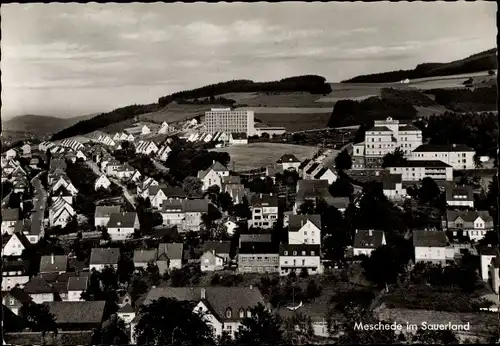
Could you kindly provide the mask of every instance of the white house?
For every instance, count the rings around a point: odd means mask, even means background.
[[[473,190],[471,186],[446,186],[446,205],[453,207],[465,207],[474,208],[474,201]]]
[[[203,190],[207,190],[211,186],[216,185],[222,188],[222,178],[229,175],[229,170],[219,162],[214,161],[212,166],[206,170],[198,172],[198,177],[203,183]]]
[[[175,225],[181,227],[184,221],[185,217],[185,212],[183,206],[182,201],[178,200],[165,200],[162,204],[162,208],[161,213],[163,220],[163,225],[167,226],[171,226]]]
[[[429,177],[435,180],[453,181],[453,167],[441,161],[435,160],[436,161],[412,160],[409,161],[403,162],[394,165],[388,168],[390,174],[402,174],[402,181],[419,181],[427,177]]]
[[[32,278],[25,284],[24,291],[26,293],[30,296],[33,302],[37,304],[42,304],[47,302],[51,302],[55,300],[55,292],[56,292],[55,288],[44,279],[40,275]]]
[[[321,245],[321,215],[290,215],[288,219],[288,244],[304,244]]]
[[[248,137],[246,133],[242,132],[240,133],[231,133],[229,139],[229,143],[232,145],[237,145],[248,144]]]
[[[170,130],[169,125],[165,122],[163,122],[160,127],[158,131],[158,134],[165,134],[169,132]]]
[[[231,236],[233,235],[235,231],[238,227],[237,222],[236,224],[233,220],[229,220],[225,222],[224,225],[226,228],[227,233],[230,237]]]
[[[384,175],[382,180],[383,188],[383,193],[389,200],[394,201],[400,201],[406,197],[406,190],[402,184],[402,174],[390,174],[388,175]]]
[[[108,233],[113,241],[124,240],[132,236],[135,229],[139,229],[139,222],[138,217],[136,212],[123,212],[119,213],[114,213],[110,215],[110,219],[107,226]]]
[[[480,258],[481,276],[482,280],[487,282],[489,278],[489,267],[493,259],[500,255],[498,248],[497,248],[489,246],[484,248],[480,249]]]
[[[356,230],[353,247],[353,252],[354,256],[365,255],[370,256],[373,251],[377,248],[383,245],[386,245],[386,240],[384,231],[378,230]]]
[[[105,227],[107,226],[110,219],[111,214],[118,214],[122,211],[120,206],[96,206],[94,217],[95,221],[95,227],[101,226]]]
[[[162,208],[163,202],[167,200],[182,200],[187,198],[187,196],[183,189],[179,187],[168,186],[164,185],[158,185],[156,186],[150,186],[149,191],[149,197],[151,204],[154,208],[158,209]]]
[[[5,154],[4,154],[7,159],[12,159],[16,157],[18,153],[17,152],[15,149],[10,149],[6,151]]]
[[[111,183],[111,182],[107,177],[106,175],[102,174],[101,176],[97,178],[94,184],[95,191],[99,190],[100,188],[107,189],[110,187]]]
[[[81,296],[84,291],[88,288],[89,280],[89,272],[76,272],[76,276],[69,277],[67,287],[67,301],[84,301]]]
[[[86,155],[80,150],[79,149],[76,153],[76,157],[79,159],[81,159],[85,161],[89,160],[88,159]]]
[[[277,164],[279,164],[282,166],[283,170],[294,169],[292,170],[298,171],[298,169],[301,163],[302,162],[298,159],[292,154],[284,154],[277,162]]]
[[[475,165],[474,160],[475,150],[463,144],[436,145],[430,144],[424,144],[419,146],[411,153],[410,160],[438,160],[442,161],[456,169],[474,169]]]
[[[51,227],[60,226],[64,228],[69,221],[76,215],[74,208],[65,200],[61,198],[55,200],[49,210],[49,221]]]
[[[319,274],[323,273],[323,268],[321,264],[320,253],[320,245],[300,244],[281,244],[279,250],[279,269],[280,275],[288,275],[291,271],[295,271],[298,275],[304,268],[308,271],[309,275]]]
[[[14,208],[6,209],[2,208],[1,215],[2,213],[2,217],[1,230],[2,234],[7,233],[11,234],[15,231],[14,230],[16,224],[20,218],[20,209],[18,208]]]
[[[446,265],[446,249],[448,242],[445,232],[441,231],[417,230],[413,230],[413,243],[415,251],[415,263],[420,262],[428,262],[437,263],[442,265]]]
[[[158,257],[157,250],[158,249],[138,249],[140,250],[135,250],[133,253],[133,258],[134,266],[136,269],[141,268],[145,270],[147,269],[149,263],[150,264],[156,265],[157,255]],[[159,273],[162,274],[162,272]]]
[[[466,232],[470,239],[474,241],[478,241],[484,237],[488,231],[494,230],[494,221],[488,211],[475,211],[471,210],[463,211],[459,211],[447,210],[446,216],[442,218],[442,228],[446,230],[454,232],[462,231]]]
[[[331,184],[337,180],[337,175],[331,167],[321,166],[323,167],[321,167],[315,171],[314,171],[312,175],[314,177],[311,179],[320,180],[327,180],[329,184]]]
[[[174,269],[181,269],[182,265],[184,251],[183,243],[160,243],[158,247],[158,255],[156,263],[159,269],[159,272],[162,274],[166,271]]]
[[[121,180],[128,180],[133,175],[135,171],[133,167],[127,163],[124,164],[117,167],[115,173],[115,177]]]
[[[126,304],[126,305],[120,308],[117,312],[117,317],[124,321],[125,325],[129,326],[136,316],[135,310],[134,310],[130,304]]]
[[[120,256],[120,248],[92,248],[90,258],[89,267],[90,271],[94,270],[103,272],[102,271],[106,266],[111,267],[117,269]]]
[[[249,225],[260,228],[267,229],[272,228],[277,221],[278,217],[278,200],[277,196],[272,194],[256,194],[252,196],[249,202],[252,215],[252,219],[248,221]]]
[[[52,182],[51,187],[51,191],[57,191],[61,186],[65,188],[74,196],[78,193],[78,191],[74,186],[70,180],[66,175],[60,175],[57,179]]]
[[[2,282],[1,287],[3,292],[8,291],[19,285],[20,288],[23,288],[25,284],[29,281],[29,264],[27,261],[9,260],[4,259],[2,265]]]
[[[2,240],[2,250],[1,255],[4,256],[17,256],[15,257],[21,256],[24,250],[31,247],[31,244],[25,235],[18,232],[11,235],[4,236]]]
[[[148,155],[157,153],[159,149],[157,145],[152,141],[140,141],[136,147],[136,154],[139,154]]]
[[[151,131],[149,127],[145,125],[143,125],[143,127],[141,129],[141,133],[142,135],[146,135],[151,133]]]
[[[21,146],[21,150],[23,154],[24,155],[26,156],[31,154],[31,148],[30,144],[26,143],[25,144]]]
[[[168,157],[170,152],[171,152],[171,148],[167,145],[163,145],[159,150],[157,153],[157,156],[160,161],[166,161]]]

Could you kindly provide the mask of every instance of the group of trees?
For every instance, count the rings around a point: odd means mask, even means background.
[[[220,97],[216,97],[212,95],[208,97],[200,99],[197,98],[189,100],[190,99],[176,99],[177,104],[183,104],[204,105],[220,105],[231,106],[235,104],[237,102],[234,100],[225,98],[221,96]]]
[[[462,89],[434,89],[426,91],[426,93],[434,95],[436,103],[456,112],[468,112],[491,111],[495,111],[497,106],[497,87],[496,85],[488,87],[480,87],[472,89],[460,88]]]
[[[394,150],[394,152],[387,153],[383,158],[382,163],[382,167],[385,168],[393,166],[399,164],[401,164],[408,161],[403,151],[398,147]]]

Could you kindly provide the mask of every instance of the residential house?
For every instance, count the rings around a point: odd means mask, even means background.
[[[131,295],[127,292],[122,295],[119,296],[117,305],[121,308],[127,305],[132,305],[132,300]]]
[[[149,263],[155,265],[156,263],[158,252],[157,254],[157,249],[153,249],[149,250],[140,249],[134,251],[133,256],[134,267],[137,269],[141,268],[145,270],[147,269]]]
[[[74,186],[71,181],[67,176],[68,175],[62,174],[64,175],[59,175],[58,178],[51,183],[51,191],[57,191],[61,186],[65,187],[74,197],[78,192],[78,191]]]
[[[8,150],[4,154],[7,159],[11,159],[15,158],[18,154],[17,150],[16,150],[12,148]]]
[[[122,212],[120,213],[115,213],[111,214],[107,227],[108,233],[113,241],[124,240],[132,236],[135,230],[140,228],[139,220],[136,212]]]
[[[31,155],[31,145],[28,143],[26,143],[21,146],[21,149],[23,156],[27,156]]]
[[[243,319],[251,316],[251,309],[260,304],[266,306],[264,299],[257,287],[249,287],[160,287],[152,288],[148,293],[144,301],[144,306],[161,297],[170,298],[174,298],[181,301],[187,301],[196,302],[197,304],[194,308],[195,312],[203,313],[203,317],[213,330],[215,337],[220,337],[224,331],[232,337],[239,328]],[[136,327],[133,322],[131,328]]]
[[[66,139],[65,139],[61,142],[61,146],[64,147],[68,148],[75,151],[78,150],[83,149],[84,147],[84,145],[80,142],[74,139],[68,138]]]
[[[230,259],[230,247],[231,245],[229,241],[206,241],[203,245],[203,254],[200,259],[201,263],[201,271],[212,271],[221,270],[225,267],[223,266],[228,263]]]
[[[266,176],[267,177],[271,178],[274,184],[276,182],[276,178],[278,175],[282,175],[284,172],[283,167],[280,165],[275,164],[277,165],[272,165],[266,166],[265,171],[265,177],[262,177],[264,180]]]
[[[244,233],[239,235],[239,245],[237,246],[241,247],[243,243],[267,243],[271,242],[272,236],[271,238],[271,233]]]
[[[168,145],[164,145],[162,146],[161,146],[157,153],[157,156],[160,161],[166,161],[168,158],[169,154],[172,150],[171,149]]]
[[[300,167],[301,161],[298,159],[292,154],[284,154],[277,162],[278,164],[282,166],[283,170],[294,169],[292,170],[298,171],[299,167]]]
[[[11,234],[15,231],[14,230],[16,224],[20,219],[20,209],[18,208],[10,208],[5,209],[3,207],[1,211],[2,217],[1,230],[2,234],[6,233]]]
[[[386,241],[385,232],[380,230],[373,230],[356,230],[354,239],[353,250],[353,255],[358,256],[363,255],[370,256],[373,251],[377,248],[383,245],[386,245]]]
[[[241,176],[229,175],[227,176],[223,176],[222,179],[222,187],[221,191],[226,192],[227,192],[228,189],[233,188],[237,188],[242,186],[241,181]]]
[[[89,273],[78,273],[77,271],[77,275],[69,277],[67,287],[67,301],[81,301],[83,300],[81,296],[84,291],[88,288],[89,282]]]
[[[124,321],[125,325],[129,326],[136,316],[135,310],[134,310],[130,304],[128,304],[118,309],[117,313],[117,317]]]
[[[230,135],[229,142],[231,145],[235,145],[248,144],[248,138],[247,134],[242,132],[243,133],[231,133]]]
[[[243,203],[244,198],[246,198],[250,193],[249,189],[245,189],[243,184],[242,186],[242,184],[238,187],[230,187],[226,188],[226,191],[232,199],[234,205],[238,204]]]
[[[32,245],[24,233],[16,232],[11,235],[7,234],[2,235],[2,249],[1,253],[2,257],[6,256],[10,256],[19,257],[21,256],[24,250],[32,247]]]
[[[136,169],[131,176],[130,175],[129,181],[136,183],[136,184],[141,180],[142,176],[142,175],[139,170]]]
[[[336,181],[338,177],[333,168],[331,167],[321,166],[320,168],[314,171],[312,175],[312,179],[321,180],[327,180],[329,184],[331,184]]]
[[[29,262],[20,260],[10,260],[2,259],[2,291],[7,291],[19,285],[20,288],[23,288],[25,284],[29,281],[28,268],[29,270]]]
[[[384,195],[391,201],[399,201],[403,200],[406,196],[406,190],[402,184],[402,174],[391,174],[387,175],[383,175],[382,179],[383,191]]]
[[[47,302],[51,302],[59,298],[57,293],[53,286],[40,276],[37,276],[30,279],[26,284],[24,288],[24,292],[28,294],[31,298],[33,302],[37,304],[41,304]]]
[[[472,186],[457,186],[451,185],[446,187],[446,203],[448,207],[463,207],[474,208],[474,202],[473,191]]]
[[[492,260],[500,255],[498,248],[489,246],[487,247],[481,248],[479,252],[480,256],[481,278],[486,282],[490,279],[489,274],[490,269],[489,271],[490,265]]]
[[[473,211],[469,210],[465,211],[454,211],[448,210],[445,217],[443,217],[442,224],[443,229],[446,230],[455,232],[462,230],[466,232],[471,240],[477,241],[483,238],[487,232],[494,229],[494,223],[492,218],[488,211]]]
[[[224,224],[225,228],[228,235],[231,236],[235,233],[235,231],[238,227],[238,225],[234,220],[228,219]]]
[[[62,186],[60,186],[57,190],[52,193],[51,200],[53,204],[59,200],[60,199],[64,200],[68,204],[72,205],[74,196],[71,193],[66,187]]]
[[[137,185],[137,194],[138,196],[142,196],[144,198],[149,198],[150,194],[150,187],[157,186],[159,185],[158,181],[150,177],[145,177],[145,178],[142,182],[138,182]],[[157,189],[152,192],[157,192]]]
[[[272,194],[256,194],[251,197],[250,202],[250,209],[252,213],[252,219],[248,221],[250,226],[266,229],[272,228],[276,222],[278,218],[278,200],[277,196]]]
[[[331,197],[327,199],[327,202],[329,206],[332,206],[339,210],[342,213],[344,213],[350,203],[350,198],[348,197]]]
[[[90,271],[94,270],[98,271],[102,271],[106,266],[111,267],[117,269],[120,256],[120,248],[92,248],[91,253],[89,265]]]
[[[199,231],[202,224],[202,215],[207,213],[210,207],[208,199],[187,199],[182,201],[183,205],[183,210],[185,214],[184,223],[183,221],[182,229],[185,230]]]
[[[170,129],[169,126],[166,122],[163,122],[160,127],[158,131],[158,134],[165,134],[171,131],[171,127]]]
[[[68,255],[55,255],[54,254],[50,255],[42,256],[40,260],[39,274],[57,273],[61,274],[66,272],[68,267]]]
[[[39,151],[44,152],[44,153],[49,149],[55,145],[51,142],[43,141],[45,142],[41,142],[38,146]]]
[[[95,191],[96,191],[102,188],[103,189],[107,189],[111,186],[111,182],[107,177],[106,175],[102,174],[101,176],[97,178],[94,184],[94,187]]]
[[[167,200],[183,200],[187,198],[187,195],[181,187],[174,186],[160,185],[155,186],[149,186],[149,198],[153,207],[158,209],[162,208],[163,202]]]
[[[49,210],[49,218],[50,226],[53,227],[58,226],[65,227],[76,214],[74,208],[65,200],[60,198],[53,202]]]
[[[207,169],[208,170],[198,172],[198,177],[203,183],[203,191],[207,190],[211,186],[216,185],[222,188],[222,181],[223,177],[229,176],[229,170],[220,163],[215,161],[214,161],[212,166]]]
[[[275,273],[279,272],[279,248],[270,242],[242,242],[238,251],[238,273]]]
[[[292,215],[289,217],[288,232],[288,244],[306,244],[321,245],[321,215]]]
[[[135,170],[132,166],[127,163],[124,163],[126,164],[121,165],[116,168],[115,175],[114,175],[117,179],[124,180],[129,180],[133,174],[134,174]]]
[[[322,199],[330,205],[332,201],[332,197],[328,191],[329,185],[328,180],[299,180],[297,183],[297,192],[295,200],[295,204],[293,209],[295,214],[299,210],[301,205],[306,201],[310,201],[315,205],[317,200]]]
[[[23,305],[31,303],[32,299],[29,294],[28,294],[19,288],[15,287],[8,290],[8,292],[2,296],[2,304],[5,306],[16,315],[19,315],[19,310]]]
[[[185,218],[185,214],[182,201],[180,200],[164,200],[162,204],[162,208],[161,213],[163,221],[162,225],[169,226],[175,225],[180,227],[181,229]]]
[[[301,177],[305,180],[310,180],[314,179],[315,173],[323,167],[320,162],[313,161],[311,160],[307,162],[307,164],[302,168]]]
[[[145,155],[156,154],[159,150],[158,146],[152,141],[139,141],[138,145],[137,145],[135,150],[136,154],[141,154]]]
[[[119,170],[122,165],[119,161],[115,159],[105,160],[103,158],[103,161],[101,161],[101,170],[105,172],[107,176],[113,177],[117,175],[117,171]]]
[[[438,160],[411,160],[409,161],[401,162],[388,167],[390,174],[402,174],[402,181],[420,181],[426,177],[429,177],[435,180],[453,181],[453,166]]]
[[[59,329],[63,331],[67,330],[78,331],[95,330],[101,327],[104,317],[104,313],[106,301],[54,301],[46,303],[50,313],[54,316],[54,317]]]
[[[94,215],[95,223],[94,221],[95,227],[101,226],[105,227],[107,226],[110,219],[111,214],[117,214],[121,213],[121,207],[119,206],[96,206],[96,207]]]
[[[500,273],[499,269],[500,265],[500,256],[497,256],[491,260],[490,268],[490,272],[489,276],[491,280],[491,286],[495,294],[498,295],[500,292]]]
[[[184,248],[183,250],[183,243],[160,243],[158,249],[157,265],[161,274],[162,274],[166,271],[174,269],[182,269]]]
[[[413,230],[413,243],[415,251],[415,263],[420,262],[428,262],[437,263],[442,265],[446,265],[446,248],[448,245],[448,241],[445,232],[439,231],[417,230]]]
[[[309,275],[320,274],[324,271],[320,259],[320,245],[302,244],[281,244],[279,250],[279,269],[280,275],[288,275],[292,270],[299,274],[303,269],[307,270]]]
[[[88,160],[87,156],[81,151],[83,150],[78,150],[76,153],[77,160],[78,159],[82,159],[80,160],[86,161]]]
[[[428,144],[424,144],[419,146],[411,153],[410,160],[440,160],[458,170],[463,169],[474,169],[475,165],[474,160],[475,150],[463,144],[448,144],[442,145]]]

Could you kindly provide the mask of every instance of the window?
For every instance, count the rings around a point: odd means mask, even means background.
[[[315,256],[315,252],[313,251],[311,251],[311,256]]]
[[[250,318],[251,318],[251,312],[249,308],[247,311],[247,317]]]
[[[239,313],[239,317],[242,318],[246,317],[245,316],[245,311],[242,309],[240,309]]]
[[[231,308],[228,308],[226,311],[226,318],[231,318],[232,316],[232,312]]]
[[[293,251],[293,255],[296,256],[297,255],[297,251]]]
[[[302,256],[306,256],[306,251],[302,251]],[[306,241],[307,243],[307,238]]]
[[[302,259],[302,266],[305,266],[305,259]]]
[[[287,256],[288,255],[288,251],[284,251],[284,255]]]

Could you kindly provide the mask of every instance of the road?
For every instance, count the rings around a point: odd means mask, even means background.
[[[135,209],[135,200],[133,196],[131,195],[126,186],[125,186],[118,180],[114,178],[108,176],[108,179],[112,182],[119,186],[122,190],[124,196],[134,209]],[[92,161],[88,160],[84,162],[86,162],[87,166],[91,168],[94,173],[99,176],[103,174],[99,169],[97,165]]]
[[[40,172],[30,181],[33,187],[35,192],[35,196],[33,199],[33,208],[34,212],[31,217],[31,233],[35,234],[39,234],[41,230],[43,230],[44,224],[43,226],[44,220],[45,210],[47,203],[47,193],[44,188],[40,179],[40,175],[44,172]]]

